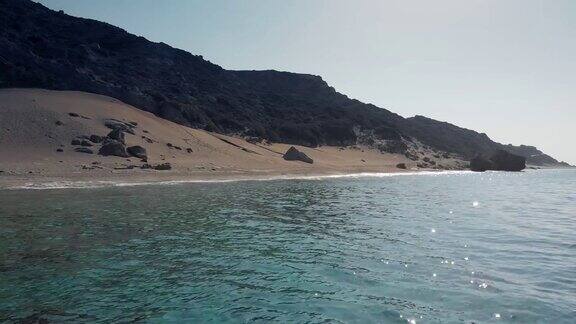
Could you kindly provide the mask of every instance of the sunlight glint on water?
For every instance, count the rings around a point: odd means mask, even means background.
[[[324,321],[421,323],[440,322],[545,322],[570,323],[576,317],[576,219],[575,170],[550,170],[518,173],[452,174],[430,176],[366,177],[238,182],[46,190],[2,190],[0,198],[0,321],[44,319],[56,322],[140,321],[159,322],[320,322]]]

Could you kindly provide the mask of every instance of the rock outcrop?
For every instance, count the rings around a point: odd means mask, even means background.
[[[104,139],[105,137],[104,136],[94,135],[90,135],[89,140],[94,143],[101,143]]]
[[[125,135],[123,130],[119,129],[115,129],[113,130],[107,134],[107,138],[123,143],[125,143]]]
[[[129,156],[126,150],[125,144],[116,140],[110,139],[106,139],[103,143],[98,153],[99,155],[106,156],[108,156],[129,157]]]
[[[496,170],[507,171],[520,171],[526,168],[526,158],[518,155],[516,155],[504,150],[498,150],[492,155],[491,160],[494,163]]]
[[[301,161],[303,162],[312,164],[313,160],[304,153],[298,150],[293,146],[288,149],[288,150],[283,156],[284,160],[291,161]]]
[[[125,123],[121,121],[113,119],[107,119],[104,124],[107,128],[114,130],[118,130],[124,132],[129,133],[133,135],[135,134],[134,129],[135,125],[131,123]]]
[[[470,170],[475,171],[481,172],[490,170],[501,171],[520,171],[526,168],[526,158],[508,152],[504,150],[498,150],[489,157],[479,155],[470,160]]]
[[[140,146],[131,146],[126,149],[127,153],[131,155],[132,156],[142,159],[147,159],[147,154],[146,149]]]
[[[494,165],[490,159],[484,156],[480,155],[477,156],[470,160],[470,169],[473,171],[482,172],[490,170],[494,170]]]

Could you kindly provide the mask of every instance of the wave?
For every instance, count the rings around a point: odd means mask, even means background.
[[[29,182],[21,185],[9,186],[3,189],[14,190],[43,190],[66,189],[93,189],[113,187],[125,187],[163,185],[175,185],[199,183],[220,183],[239,182],[270,181],[293,180],[318,181],[333,179],[346,178],[356,179],[357,178],[380,178],[406,176],[443,176],[452,175],[475,174],[471,171],[419,171],[415,172],[375,173],[369,172],[340,174],[318,175],[282,175],[263,177],[239,178],[217,179],[191,179],[158,181],[130,181],[126,182],[120,181],[61,181],[39,182]]]

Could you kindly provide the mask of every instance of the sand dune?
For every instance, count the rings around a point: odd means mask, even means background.
[[[109,97],[79,92],[42,90],[36,89],[0,89],[0,172],[0,179],[7,181],[38,179],[150,179],[163,180],[189,178],[220,178],[296,174],[332,174],[356,172],[400,172],[396,164],[405,162],[410,170],[416,164],[399,154],[383,154],[375,150],[361,147],[324,147],[312,148],[295,146],[315,160],[313,164],[294,161],[286,161],[281,157],[291,145],[281,144],[250,143],[242,139],[190,128],[162,119]],[[173,169],[168,171],[144,170],[138,168],[144,163],[136,158],[105,157],[97,155],[98,145],[92,147],[96,154],[76,153],[70,142],[78,136],[94,134],[104,136],[110,131],[104,123],[111,119],[136,123],[134,135],[126,134],[127,145],[139,145],[147,149],[149,164],[170,163]]]

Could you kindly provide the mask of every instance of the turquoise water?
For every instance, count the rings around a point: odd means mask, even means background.
[[[384,323],[493,323],[575,323],[576,314],[576,170],[546,170],[514,173],[454,174],[277,181],[188,184],[86,189],[36,190],[0,190],[0,322],[128,322],[197,322]]]

